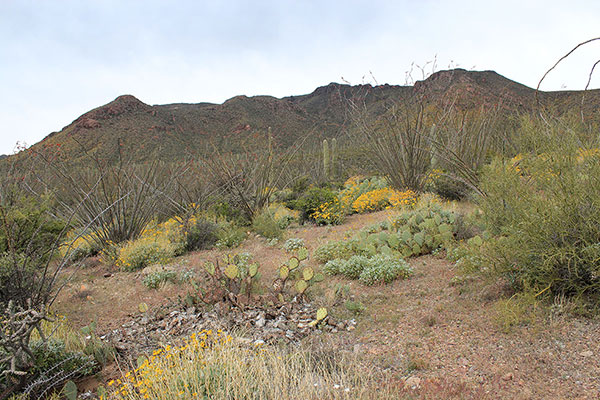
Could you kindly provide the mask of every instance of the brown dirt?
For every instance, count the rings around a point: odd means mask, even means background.
[[[426,256],[411,260],[415,273],[410,279],[383,286],[365,287],[356,282],[334,277],[312,292],[316,300],[333,307],[330,312],[349,315],[342,304],[334,302],[336,285],[348,285],[352,301],[361,302],[367,308],[358,318],[356,331],[332,335],[332,339],[340,348],[358,353],[362,359],[397,378],[399,384],[409,377],[420,378],[417,389],[406,389],[409,398],[600,399],[600,324],[599,320],[552,314],[547,308],[533,314],[528,322],[512,327],[506,334],[499,325],[498,301],[506,298],[499,285],[491,286],[477,281],[455,286],[450,283],[456,273],[453,264],[440,257]],[[149,290],[142,285],[140,273],[113,272],[112,277],[104,278],[107,267],[98,265],[80,271],[69,287],[62,293],[58,307],[75,325],[82,326],[96,319],[99,332],[117,327],[137,312],[139,302],[145,302],[151,307],[173,300],[191,290],[186,285],[168,285],[159,290]],[[349,217],[344,225],[333,227],[302,226],[288,229],[288,237],[299,237],[304,239],[311,253],[322,243],[343,238],[348,232],[387,218],[390,211]],[[263,239],[252,237],[234,252],[248,251],[260,262],[264,282],[269,282],[280,263],[288,258],[281,246],[268,247]],[[226,253],[212,250],[190,254],[175,261],[185,268],[200,269],[203,261]]]

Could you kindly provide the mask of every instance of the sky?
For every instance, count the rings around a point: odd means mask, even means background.
[[[222,102],[236,95],[270,95],[278,97],[305,94],[331,82],[404,84],[409,70],[414,81],[434,71],[457,67],[478,70],[493,70],[508,78],[535,88],[543,75],[557,60],[582,41],[600,36],[600,1],[507,0],[465,1],[399,0],[395,1],[259,0],[165,1],[151,0],[0,0],[0,154],[13,154],[16,144],[32,145],[54,131],[58,131],[89,110],[107,103],[124,94],[131,94],[147,104]],[[541,90],[579,90],[585,87],[591,67],[600,57],[600,40],[579,49],[556,68],[543,82]],[[589,86],[600,89],[600,65]]]

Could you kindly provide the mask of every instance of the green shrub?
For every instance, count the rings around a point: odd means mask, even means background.
[[[349,300],[347,300],[344,305],[346,309],[350,312],[355,315],[359,315],[363,312],[365,311],[366,307],[360,302]]]
[[[352,247],[355,242],[356,241],[350,240],[346,241],[335,241],[329,242],[317,248],[314,254],[316,260],[321,263],[325,263],[328,261],[340,258],[342,259],[346,259],[353,255]]]
[[[285,242],[283,246],[286,252],[292,252],[304,247],[305,247],[305,243],[303,239],[299,238],[290,238],[285,241]]]
[[[252,227],[255,232],[264,237],[268,239],[281,239],[284,233],[284,231],[280,225],[275,219],[273,214],[269,210],[265,210],[254,218],[252,222]]]
[[[169,242],[152,240],[137,240],[127,244],[119,250],[119,257],[117,265],[125,270],[132,271],[142,269],[149,265],[166,263],[171,260],[175,253],[173,244]]]
[[[351,279],[358,279],[361,275],[364,269],[373,266],[372,259],[364,256],[358,255],[354,255],[348,259],[345,263],[343,263],[340,269],[341,274]]]
[[[89,356],[81,352],[74,352],[66,350],[65,343],[60,340],[49,338],[44,345],[41,341],[32,343],[33,360],[34,366],[28,373],[30,377],[28,388],[29,393],[38,395],[47,390],[51,392],[53,387],[58,390],[65,379],[72,379],[91,374],[97,366],[92,356]],[[0,378],[0,388],[6,385],[6,374],[2,374]]]
[[[484,170],[481,186],[487,195],[480,202],[485,221],[490,232],[498,236],[488,248],[484,256],[491,271],[501,275],[517,289],[530,288],[539,293],[543,292],[568,295],[600,295],[600,179],[600,158],[596,149],[584,150],[566,146],[563,139],[560,148],[539,154],[521,155],[517,161],[497,160]]]
[[[238,225],[248,225],[249,222],[240,209],[234,207],[227,202],[221,201],[213,204],[209,209],[210,214],[215,215],[219,219],[224,219],[232,222]]]
[[[323,188],[312,187],[301,197],[298,200],[295,205],[297,210],[301,211],[301,217],[302,221],[315,220],[312,216],[317,210],[318,212],[320,206],[324,204],[333,203],[338,199],[335,193],[329,189]]]
[[[62,220],[53,217],[51,212],[52,202],[48,197],[38,198],[28,195],[16,187],[3,188],[1,206],[3,215],[2,228],[0,232],[0,254],[8,251],[16,253],[35,253],[35,256],[45,259],[53,254],[49,251],[63,232],[66,225]]]
[[[346,263],[346,260],[341,259],[337,258],[339,259],[335,259],[327,261],[323,267],[323,272],[324,272],[329,275],[334,275],[341,274],[344,267]]]
[[[389,283],[398,278],[405,279],[409,277],[412,273],[412,269],[405,260],[381,254],[379,254],[370,259],[370,265],[366,266],[361,273],[359,279],[362,284],[367,285],[372,285],[378,283]]]
[[[246,239],[247,235],[244,229],[231,222],[220,224],[220,226],[216,233],[218,239],[215,247],[222,248],[233,248],[238,246]]]
[[[169,270],[158,270],[150,273],[143,278],[143,284],[148,288],[153,289],[157,289],[164,284],[168,282],[177,282],[177,275],[175,271]]]
[[[433,180],[431,184],[431,190],[436,194],[442,198],[448,200],[461,200],[466,198],[472,193],[468,186],[464,183],[456,179],[453,179],[445,175],[440,175]]]
[[[186,242],[185,247],[187,251],[192,251],[210,249],[215,245],[218,239],[217,234],[218,225],[205,220],[198,220],[189,228],[185,236],[185,240]]]

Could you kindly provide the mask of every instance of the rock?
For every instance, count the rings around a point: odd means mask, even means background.
[[[255,322],[255,326],[259,328],[265,327],[266,321],[263,315],[259,316]]]
[[[513,373],[508,373],[502,376],[502,380],[507,381],[513,380],[514,377]]]
[[[585,351],[580,353],[580,355],[583,357],[592,357],[593,355],[593,351]]]
[[[412,376],[407,379],[406,380],[404,386],[405,388],[416,389],[420,387],[421,379],[417,377],[413,376]]]

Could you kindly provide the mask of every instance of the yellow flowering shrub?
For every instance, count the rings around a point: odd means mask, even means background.
[[[117,267],[127,270],[137,270],[153,264],[163,264],[168,262],[174,257],[182,254],[185,249],[185,224],[176,218],[172,218],[160,224],[153,223],[148,226],[137,240],[127,242],[123,245],[112,250],[114,254],[114,262]],[[110,249],[104,249],[103,253],[110,258]]]
[[[287,228],[292,222],[299,220],[300,213],[296,210],[292,210],[284,205],[280,203],[274,203],[269,206],[269,211],[272,212],[274,218],[278,225],[283,229]]]
[[[309,216],[319,225],[335,225],[340,224],[344,221],[345,213],[342,204],[338,198],[335,198],[333,201],[325,203],[320,204],[314,212]]]
[[[361,213],[380,210],[390,208],[397,208],[403,206],[409,206],[415,204],[417,196],[413,191],[409,190],[402,192],[394,190],[390,188],[383,188],[374,190],[361,194],[352,204],[353,211],[357,213]]]
[[[198,334],[194,333],[188,338],[184,339],[183,345],[179,346],[168,345],[163,348],[155,350],[150,357],[145,359],[135,370],[125,373],[120,379],[112,380],[107,383],[109,390],[108,399],[149,399],[204,398],[211,389],[212,373],[218,373],[211,368],[218,367],[218,360],[208,360],[207,355],[222,350],[233,339],[221,331],[204,330]],[[184,375],[179,373],[182,369],[193,369]]]
[[[60,257],[65,257],[68,255],[73,262],[95,254],[100,251],[100,243],[95,233],[94,232],[79,236],[76,231],[71,231],[67,236],[65,242],[60,245],[59,250]]]
[[[371,191],[388,188],[388,183],[384,178],[378,177],[367,178],[360,176],[350,177],[345,183],[344,187],[339,196],[343,207],[346,211],[346,213],[350,214],[355,211],[352,206],[357,199],[364,194]]]

